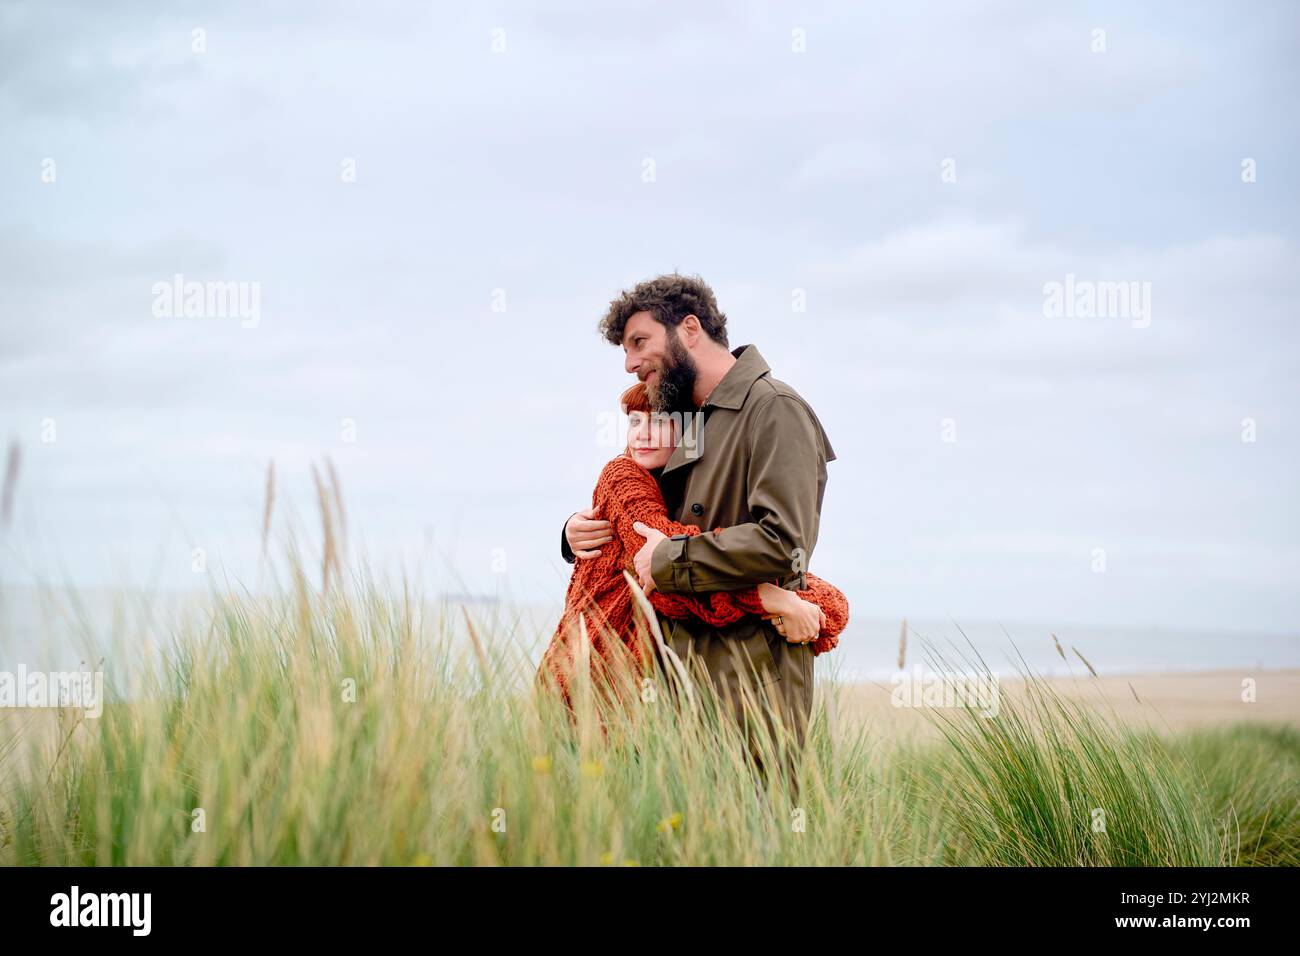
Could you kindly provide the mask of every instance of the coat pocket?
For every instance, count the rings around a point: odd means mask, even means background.
[[[771,645],[772,638],[779,636],[770,622],[756,617],[747,617],[728,629],[724,637],[724,644],[735,652],[733,661],[738,677],[746,677],[760,687],[780,679],[780,669]]]

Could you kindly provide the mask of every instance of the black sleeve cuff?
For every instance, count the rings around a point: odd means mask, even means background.
[[[568,519],[567,518],[565,523],[561,529],[561,554],[564,560],[568,563],[575,563],[576,557],[569,545],[565,531]]]

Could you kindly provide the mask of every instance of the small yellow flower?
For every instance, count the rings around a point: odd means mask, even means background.
[[[542,774],[546,774],[550,772],[552,768],[552,757],[548,754],[544,754],[533,757],[532,766],[535,772]]]
[[[669,832],[680,829],[682,821],[682,815],[676,811],[668,817],[667,819],[661,820],[657,826],[658,832]]]
[[[599,779],[603,774],[603,765],[598,761],[584,761],[581,768],[582,775],[589,779]]]
[[[424,866],[422,867],[432,866],[433,862],[431,857],[426,854],[418,854],[412,858],[409,864],[411,866]]]
[[[626,859],[622,862],[622,866],[627,867],[639,867],[639,862],[635,860],[631,859]]]
[[[606,851],[600,855],[600,863],[604,866],[609,866],[613,864],[613,856],[612,852]]]

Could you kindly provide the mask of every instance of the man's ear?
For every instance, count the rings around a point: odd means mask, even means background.
[[[702,330],[698,317],[693,314],[686,315],[678,326],[678,334],[687,348],[693,348],[698,341]]]

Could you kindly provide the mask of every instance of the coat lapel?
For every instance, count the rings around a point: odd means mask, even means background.
[[[702,458],[705,450],[702,442],[704,413],[697,411],[690,414],[688,419],[683,422],[683,435],[663,469],[664,476],[696,463]]]

